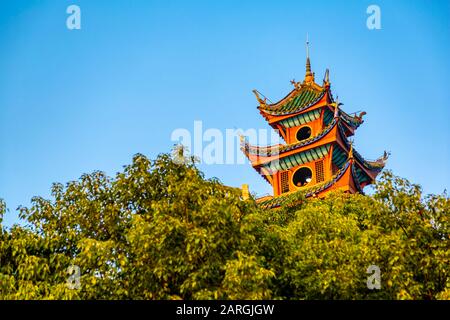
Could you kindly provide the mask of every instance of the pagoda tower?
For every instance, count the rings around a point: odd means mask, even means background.
[[[253,91],[259,103],[258,110],[272,128],[277,131],[286,144],[281,144],[263,147],[250,145],[245,137],[241,137],[241,149],[250,161],[253,168],[267,180],[273,186],[273,196],[268,196],[257,199],[260,206],[267,208],[275,208],[280,206],[298,192],[303,192],[306,197],[316,196],[320,197],[332,190],[338,189],[351,193],[363,192],[364,187],[374,182],[376,177],[384,167],[388,156],[385,151],[383,156],[374,161],[369,161],[363,158],[354,148],[349,138],[353,136],[356,130],[363,122],[362,118],[366,113],[349,115],[340,108],[341,104],[332,95],[328,69],[326,70],[322,85],[316,83],[314,74],[311,70],[308,43],[307,41],[306,73],[303,82],[290,81],[294,87],[290,93],[278,102],[271,104],[256,90]]]

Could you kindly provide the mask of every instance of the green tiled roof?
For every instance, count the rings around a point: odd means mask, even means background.
[[[281,170],[286,170],[293,167],[309,162],[317,160],[325,156],[329,153],[331,144],[327,144],[309,150],[278,159],[272,161],[262,166],[267,169],[271,172],[275,172]]]
[[[281,104],[262,106],[258,107],[266,113],[273,115],[285,115],[295,113],[307,108],[312,105],[318,101],[322,98],[326,91],[324,90],[315,90],[309,87],[302,88],[285,102]]]
[[[358,167],[357,166],[354,170],[355,172],[354,176],[357,177],[358,181],[360,184],[364,182],[372,180],[368,177],[366,173]]]
[[[347,155],[338,144],[335,144],[333,150],[332,158],[332,162],[338,167],[336,168],[342,168],[343,166],[346,162],[348,157]]]
[[[295,198],[299,193],[304,193],[306,197],[309,197],[320,192],[329,188],[339,180],[344,174],[351,164],[348,160],[344,167],[335,174],[330,180],[310,187],[306,187],[298,190],[298,191],[282,195],[265,200],[258,203],[259,206],[266,209],[276,208],[286,203],[290,200]]]
[[[311,111],[310,111],[281,121],[278,123],[280,124],[286,128],[296,127],[315,120],[319,118],[321,113],[320,109],[316,109]]]
[[[358,189],[359,192],[363,194],[364,193],[361,187],[361,180],[359,179],[363,179],[363,176],[367,177],[363,172],[362,174],[362,170],[361,170],[354,165],[352,167],[352,175],[354,178],[355,180],[355,177],[357,181],[354,181],[357,189]],[[358,171],[359,169],[359,173]]]
[[[324,125],[328,125],[333,119],[334,117],[334,113],[327,108],[324,113],[324,117],[323,120]]]

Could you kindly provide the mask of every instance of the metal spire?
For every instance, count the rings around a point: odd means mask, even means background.
[[[309,52],[309,44],[308,33],[306,36],[306,68],[306,74],[307,76],[312,74],[311,72],[311,68]]]
[[[308,60],[309,58],[309,43],[308,32],[306,35],[306,56]]]

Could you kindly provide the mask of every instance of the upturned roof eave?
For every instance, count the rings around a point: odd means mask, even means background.
[[[257,167],[269,163],[274,160],[283,158],[291,155],[297,153],[299,153],[322,146],[328,144],[332,143],[336,141],[337,133],[337,125],[338,121],[337,121],[331,125],[316,136],[314,138],[310,143],[302,144],[298,143],[287,145],[280,145],[286,148],[292,147],[292,149],[282,150],[278,153],[273,156],[261,156],[257,154],[250,154],[245,148],[241,147],[241,149],[250,161],[253,167]],[[320,134],[328,130],[322,137]],[[281,146],[279,145],[275,146],[268,146],[275,148]],[[299,144],[298,148],[294,145]]]

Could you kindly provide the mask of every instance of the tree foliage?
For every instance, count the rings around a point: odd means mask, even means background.
[[[52,186],[52,199],[32,198],[32,206],[19,208],[20,217],[24,223],[7,228],[1,226],[6,205],[0,202],[0,299],[450,299],[449,255],[449,226],[450,200],[446,194],[424,196],[420,187],[396,176],[388,171],[383,174],[372,196],[354,195],[335,192],[322,199],[306,199],[302,196],[279,210],[261,210],[253,199],[243,200],[239,189],[224,186],[216,179],[206,179],[191,161],[174,161],[165,153],[152,162],[142,155],[136,155],[131,163],[112,179],[101,172],[83,175],[79,180]],[[379,266],[381,273],[381,288],[372,290],[367,287],[369,265]],[[79,267],[79,286],[72,286],[76,275],[67,272]]]

